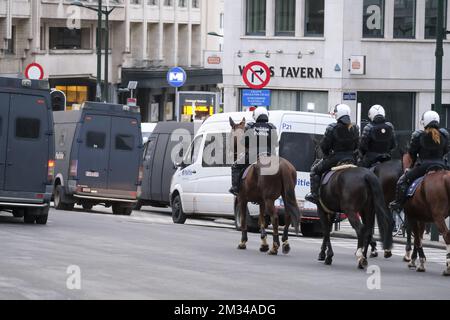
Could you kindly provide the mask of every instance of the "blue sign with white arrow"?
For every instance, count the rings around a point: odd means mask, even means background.
[[[271,104],[271,91],[269,90],[259,90],[243,89],[242,94],[242,105],[245,107],[269,107]]]
[[[179,88],[180,87],[181,87],[186,83],[187,77],[185,70],[180,67],[173,67],[175,68],[171,68],[167,74],[167,81],[170,86]]]

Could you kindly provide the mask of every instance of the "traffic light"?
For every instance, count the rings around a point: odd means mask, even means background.
[[[66,109],[66,98],[65,93],[59,90],[54,90],[51,92],[52,110],[55,111],[65,111]]]

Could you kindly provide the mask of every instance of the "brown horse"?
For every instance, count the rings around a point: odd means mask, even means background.
[[[261,233],[262,244],[260,250],[262,252],[268,252],[272,255],[277,255],[280,245],[278,228],[279,224],[278,212],[275,208],[274,202],[282,196],[285,208],[285,226],[282,241],[283,241],[282,250],[284,254],[289,253],[290,249],[288,238],[289,227],[292,222],[297,234],[299,231],[300,211],[297,202],[295,192],[295,187],[297,183],[297,173],[295,167],[288,161],[284,159],[276,157],[260,156],[257,162],[251,165],[245,178],[242,182],[241,188],[237,198],[238,202],[238,207],[241,213],[241,225],[242,237],[238,249],[245,250],[248,241],[246,217],[247,207],[249,202],[258,204],[260,209],[259,222]],[[244,131],[246,122],[245,118],[237,125],[230,117],[230,124],[232,128],[230,142],[232,145],[230,150],[235,150],[235,146],[243,140]],[[269,246],[267,242],[265,215],[270,216],[273,229],[273,245],[269,252]],[[269,165],[278,164],[274,173],[269,175],[261,173]]]
[[[404,207],[411,228],[414,235],[414,248],[411,261],[408,267],[414,268],[419,272],[426,272],[425,266],[426,258],[424,253],[422,241],[426,223],[435,223],[447,246],[447,267],[443,274],[450,277],[450,233],[445,223],[445,219],[449,217],[450,203],[450,171],[442,170],[428,173],[412,198],[407,201]],[[411,168],[412,160],[409,154],[405,154],[403,161],[405,168]],[[417,255],[419,255],[419,266],[416,267],[416,263]]]

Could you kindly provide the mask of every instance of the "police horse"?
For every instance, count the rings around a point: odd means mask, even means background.
[[[290,250],[290,246],[288,242],[288,234],[291,221],[298,235],[299,229],[300,211],[297,202],[295,192],[295,188],[297,181],[297,172],[294,166],[288,161],[282,158],[261,155],[255,163],[249,166],[242,181],[239,193],[237,197],[238,207],[241,213],[241,228],[242,234],[241,241],[238,246],[238,249],[243,250],[247,248],[246,244],[248,241],[246,215],[248,202],[259,204],[260,209],[259,224],[261,231],[262,244],[260,248],[261,252],[269,252],[270,255],[277,255],[280,246],[279,235],[279,219],[277,210],[275,209],[274,202],[282,196],[285,207],[285,225],[282,240],[282,252],[287,255]],[[231,146],[230,150],[234,151],[236,146],[244,140],[244,131],[246,122],[245,117],[241,122],[237,124],[230,118],[231,131],[230,140]],[[273,244],[270,250],[267,241],[267,237],[265,215],[270,216],[273,229]],[[264,170],[273,164],[277,164],[277,168],[273,174],[264,174]]]
[[[335,168],[329,173],[325,175],[320,188],[318,211],[322,224],[324,237],[323,242],[319,256],[319,261],[324,261],[326,265],[331,265],[333,260],[334,253],[332,247],[330,237],[336,213],[345,213],[352,226],[356,230],[358,240],[357,255],[358,268],[364,269],[368,266],[367,256],[368,248],[372,240],[376,215],[385,252],[385,258],[390,258],[392,255],[391,251],[393,242],[392,235],[392,217],[387,210],[382,189],[379,181],[375,174],[368,169],[349,165],[344,165]]]

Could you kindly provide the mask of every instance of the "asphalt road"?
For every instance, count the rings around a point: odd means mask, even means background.
[[[427,273],[422,274],[409,270],[401,260],[402,248],[396,248],[394,257],[388,261],[382,258],[370,260],[370,265],[380,269],[379,283],[382,288],[370,290],[366,282],[377,283],[371,275],[356,268],[355,240],[333,239],[335,253],[334,266],[326,266],[316,260],[321,240],[293,237],[290,241],[292,250],[289,255],[269,256],[259,252],[260,239],[258,235],[251,233],[247,251],[236,250],[241,234],[233,229],[231,222],[189,219],[186,225],[174,225],[168,215],[149,211],[133,213],[132,217],[119,217],[101,213],[109,210],[95,207],[96,213],[51,211],[48,226],[27,225],[5,213],[0,215],[0,299],[179,299],[183,300],[212,299],[255,299],[259,300],[336,299],[448,299],[450,295],[450,279],[441,276],[445,263],[445,250],[428,249]],[[81,289],[68,289],[68,278],[71,285],[80,283]]]

